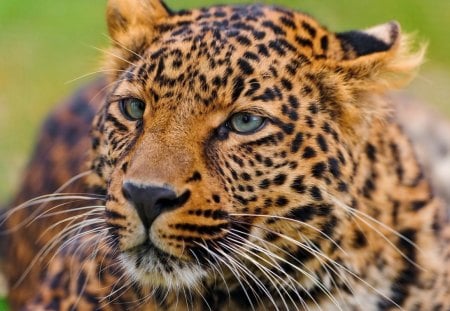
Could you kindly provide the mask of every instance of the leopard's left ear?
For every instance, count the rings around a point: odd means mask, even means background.
[[[336,38],[339,40],[344,53],[344,57],[337,66],[337,70],[344,74],[347,81],[352,82],[356,88],[366,89],[371,92],[378,91],[382,92],[389,89],[402,87],[409,82],[416,72],[423,60],[425,50],[424,46],[420,48],[416,52],[412,52],[411,41],[408,35],[402,34],[399,23],[392,21],[365,30],[344,32],[336,34]]]
[[[159,21],[167,17],[171,14],[166,5],[160,0],[108,0],[107,11],[107,22],[109,32],[113,40],[122,44],[126,43],[127,39],[134,37],[143,33],[150,34],[154,26]]]
[[[122,71],[129,67],[133,60],[140,57],[147,48],[153,37],[156,36],[157,29],[157,25],[166,19],[172,14],[161,0],[108,0],[107,13],[106,12],[108,28],[112,41],[112,46],[105,55],[104,69],[108,72],[108,76],[111,81],[118,78]]]

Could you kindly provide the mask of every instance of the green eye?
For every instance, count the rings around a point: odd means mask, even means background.
[[[127,98],[126,99],[122,99],[119,103],[121,112],[130,120],[135,121],[142,119],[144,114],[145,108],[145,103],[142,101],[138,99],[134,98]]]
[[[230,119],[228,123],[229,128],[237,133],[242,134],[250,134],[255,132],[261,129],[265,123],[266,118],[248,113],[243,112],[241,113],[237,113],[233,115]]]

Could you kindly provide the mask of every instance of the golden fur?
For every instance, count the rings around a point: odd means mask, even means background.
[[[105,68],[109,73],[105,97],[88,105],[98,108],[90,135],[77,136],[67,148],[83,145],[91,139],[86,177],[75,185],[84,191],[83,200],[96,200],[85,214],[86,204],[61,206],[62,215],[50,210],[55,229],[29,250],[19,246],[23,239],[42,232],[47,223],[40,221],[12,234],[13,246],[8,254],[10,284],[17,282],[27,265],[32,268],[29,274],[10,295],[14,307],[25,306],[29,310],[120,310],[124,309],[173,310],[446,310],[450,307],[448,242],[443,206],[435,196],[416,159],[411,145],[391,113],[392,107],[384,96],[387,91],[402,86],[411,79],[423,59],[424,47],[415,52],[395,21],[365,30],[340,33],[332,33],[305,14],[271,6],[222,6],[183,12],[171,12],[159,0],[110,0],[106,11],[112,46],[105,54]],[[229,120],[240,113],[263,118],[263,126],[244,135],[232,127]],[[29,203],[11,212],[7,222],[10,229],[23,223]],[[123,107],[131,99],[145,105],[141,117],[131,118]],[[36,253],[49,262],[49,266],[29,265]],[[35,195],[44,190],[24,187],[20,198]],[[82,172],[82,168],[59,159],[67,169]],[[60,200],[77,199],[68,194]],[[38,213],[49,211],[47,203]],[[48,253],[37,253],[50,245]],[[64,121],[57,132],[64,133]]]

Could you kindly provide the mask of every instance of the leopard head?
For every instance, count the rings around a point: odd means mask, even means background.
[[[171,288],[190,287],[213,278],[220,266],[231,285],[239,276],[252,283],[259,279],[267,286],[271,286],[269,279],[276,267],[284,267],[277,277],[285,280],[284,274],[294,275],[306,289],[315,286],[312,278],[329,258],[338,259],[344,244],[340,243],[345,228],[349,223],[347,211],[336,207],[336,201],[351,205],[359,196],[354,185],[355,157],[362,151],[371,123],[384,119],[388,109],[377,99],[384,91],[404,83],[420,62],[421,54],[410,54],[397,23],[391,22],[367,30],[335,33],[329,31],[308,15],[276,7],[260,5],[236,6],[220,6],[191,11],[171,12],[160,0],[109,0],[107,16],[112,45],[105,55],[110,84],[108,98],[95,120],[92,166],[108,196],[105,215],[112,241],[119,254],[118,258],[129,275],[141,285]]]

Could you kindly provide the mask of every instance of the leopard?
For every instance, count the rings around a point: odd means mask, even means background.
[[[424,57],[425,47],[413,45],[411,38],[393,21],[363,30],[332,32],[306,13],[275,6],[257,4],[216,6],[175,12],[160,0],[108,0],[106,17],[111,44],[104,54],[104,74],[61,105],[46,119],[18,193],[2,218],[3,267],[9,286],[9,302],[14,310],[404,310],[450,310],[450,231],[444,203],[434,190],[396,116],[394,104],[387,98],[387,92],[404,86],[413,78]]]

